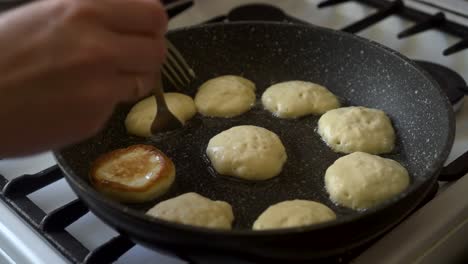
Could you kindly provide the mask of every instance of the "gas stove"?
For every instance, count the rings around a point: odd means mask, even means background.
[[[198,0],[193,6],[171,19],[169,26],[171,29],[204,23],[226,23],[242,20],[270,20],[294,23],[309,23],[339,30],[344,30],[381,43],[411,58],[428,71],[447,93],[457,113],[457,126],[455,143],[446,164],[450,164],[468,150],[468,103],[464,103],[468,77],[468,43],[463,37],[468,37],[467,2],[462,0],[442,1],[417,0],[399,1],[364,0],[360,1],[332,0],[326,1],[302,0],[292,1],[270,0],[258,1],[238,0]],[[0,263],[113,263],[219,263],[216,259],[199,261],[182,257],[163,255],[134,244],[96,218],[77,198],[65,181],[50,151],[33,156],[0,161],[0,188],[8,184],[0,196]],[[439,182],[418,210],[382,238],[358,250],[326,260],[331,263],[404,263],[408,262],[437,263],[466,262],[467,257],[464,253],[468,240],[468,229],[465,221],[468,217],[468,199],[464,198],[468,183],[468,177],[463,177],[456,182]],[[168,1],[172,11],[177,12],[191,1]],[[33,176],[20,176],[26,174]]]

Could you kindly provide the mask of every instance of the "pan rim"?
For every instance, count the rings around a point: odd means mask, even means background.
[[[69,167],[60,150],[54,150],[53,153],[58,164],[68,181],[73,183],[77,187],[84,193],[94,200],[99,202],[99,206],[104,206],[110,209],[126,215],[136,220],[145,222],[148,224],[154,224],[166,228],[195,234],[212,235],[232,237],[269,236],[288,235],[298,233],[309,232],[320,229],[331,228],[362,219],[396,204],[409,194],[415,191],[430,180],[435,177],[450,153],[455,137],[455,116],[450,103],[447,97],[434,79],[425,71],[409,58],[396,51],[389,48],[375,41],[352,34],[323,27],[314,25],[278,22],[258,21],[241,21],[243,22],[221,23],[216,23],[205,25],[199,25],[184,27],[169,31],[168,34],[174,33],[190,29],[220,27],[227,27],[239,25],[248,25],[253,26],[260,25],[274,25],[283,27],[306,28],[312,28],[316,30],[352,39],[381,50],[391,56],[404,62],[432,84],[437,89],[445,104],[447,110],[448,120],[448,136],[445,141],[443,150],[425,175],[430,174],[425,180],[412,183],[405,191],[375,207],[347,216],[328,222],[305,226],[280,229],[262,230],[240,229],[226,230],[214,229],[202,227],[185,225],[167,221],[148,216],[140,211],[133,209],[104,196],[92,188]]]

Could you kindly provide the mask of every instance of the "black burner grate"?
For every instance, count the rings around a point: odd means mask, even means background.
[[[462,40],[443,51],[443,55],[450,55],[468,48],[468,27],[458,23],[448,20],[443,13],[429,14],[410,7],[406,6],[402,0],[386,1],[388,0],[326,0],[317,5],[320,7],[326,7],[353,1],[362,3],[378,9],[377,12],[343,29],[345,31],[355,33],[373,25],[391,15],[398,15],[402,17],[417,22],[413,26],[399,34],[398,37],[401,38],[408,37],[426,30],[434,28],[461,38]]]
[[[88,208],[79,200],[75,200],[47,214],[29,199],[27,196],[33,192],[55,182],[64,177],[63,173],[56,165],[43,171],[33,175],[24,175],[16,178],[8,182],[4,177],[0,175],[0,198],[54,247],[71,262],[77,264],[96,264],[111,263],[116,260],[127,251],[134,246],[133,242],[121,236],[118,236],[110,240],[101,246],[91,251],[84,247],[81,243],[64,229],[83,216],[88,212]]]

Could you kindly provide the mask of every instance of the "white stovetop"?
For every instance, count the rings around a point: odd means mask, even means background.
[[[443,215],[457,215],[452,210],[465,208],[461,201],[467,200],[463,191],[468,189],[468,176],[456,184],[448,188],[434,200],[434,206],[427,206],[412,219],[408,219],[409,226],[403,226],[403,232],[392,234],[389,238],[378,244],[361,258],[359,263],[375,262],[377,255],[381,261],[383,256],[390,260],[396,260],[400,257],[414,256],[407,251],[396,251],[403,240],[410,248],[421,251],[426,250],[420,240],[431,241],[435,238],[426,235],[444,232],[444,223],[452,221]],[[287,13],[315,24],[338,29],[375,10],[353,3],[345,3],[336,7],[319,10],[315,9],[319,0],[298,0],[294,1],[274,0],[255,1],[241,0],[198,0],[193,8],[171,21],[170,27],[174,28],[199,23],[217,15],[224,14],[233,7],[249,2],[262,2],[276,5],[284,9]],[[468,81],[468,50],[446,58],[441,55],[442,50],[459,40],[436,31],[431,31],[403,40],[396,39],[396,34],[412,24],[396,17],[391,17],[363,32],[360,35],[380,42],[412,58],[436,62],[447,66],[462,74]],[[21,264],[35,263],[33,264],[67,263],[65,259],[59,255],[45,243],[28,227],[0,202],[0,263],[6,263],[5,252]],[[93,249],[117,234],[89,212],[87,215],[66,229],[88,248]],[[48,152],[31,157],[0,161],[0,174],[10,179],[25,173],[34,173],[55,164],[52,155]],[[28,196],[40,207],[47,212],[67,203],[76,197],[63,179]],[[468,149],[468,100],[457,116],[457,127],[455,144],[448,161],[453,160]],[[122,257],[117,263],[183,263],[138,246]],[[431,230],[413,228],[414,222],[423,227],[431,226]],[[426,220],[422,226],[418,219],[422,217]],[[429,223],[430,219],[437,220],[436,224]],[[445,204],[459,204],[457,208]],[[405,239],[400,239],[403,233]],[[430,256],[426,253],[421,255]]]

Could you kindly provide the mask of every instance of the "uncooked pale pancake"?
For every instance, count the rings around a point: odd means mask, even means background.
[[[223,201],[214,201],[204,197],[196,193],[190,192],[159,203],[148,211],[147,214],[157,218],[188,225],[198,226],[210,228],[230,229],[234,218],[231,205]]]
[[[289,201],[284,201],[271,206],[260,215],[254,223],[253,228],[254,230],[273,229],[286,228],[310,225],[330,221],[336,219],[335,213],[329,208],[321,203],[305,200],[293,200]]]
[[[384,158],[374,155],[361,152],[355,152],[337,160],[327,169],[325,177],[325,183],[326,189],[330,196],[331,200],[340,205],[354,209],[366,209],[377,205],[397,195],[408,187],[410,180],[407,170],[397,162],[393,160]]]
[[[255,93],[255,84],[249,80],[239,76],[229,75],[225,75],[207,81],[200,86],[195,98],[195,104],[198,111],[203,115],[213,117],[232,117],[237,116],[249,110],[255,103],[256,98]]]
[[[125,202],[143,202],[152,200],[166,192],[175,180],[175,168],[173,162],[164,154],[153,146],[149,145],[134,145],[129,147],[115,150],[102,155],[93,163],[90,173],[90,182],[97,190],[114,199]]]
[[[395,133],[390,120],[386,114],[381,110],[362,107],[346,107],[332,110],[326,113],[319,119],[318,126],[318,132],[326,143],[337,152],[348,153],[359,151],[375,154],[388,153],[393,150],[395,142]]]
[[[278,175],[281,171],[287,157],[286,151],[279,137],[274,133],[264,128],[253,126],[236,126],[220,133],[212,138],[209,142],[206,152],[213,166],[218,173],[250,180],[263,180],[271,178]]]
[[[154,96],[151,96],[140,101],[132,107],[125,120],[125,125],[128,133],[138,136],[145,137],[151,136],[150,128],[156,114],[156,101]],[[192,98],[186,95],[179,93],[165,93],[164,96],[167,105],[170,110],[183,124],[196,114],[196,108]]]
[[[288,81],[286,82],[278,83],[271,86],[262,94],[262,102],[264,107],[275,115],[282,118],[295,118],[313,114],[321,114],[331,109],[340,107],[340,103],[336,96],[323,86],[314,83],[302,81]]]

